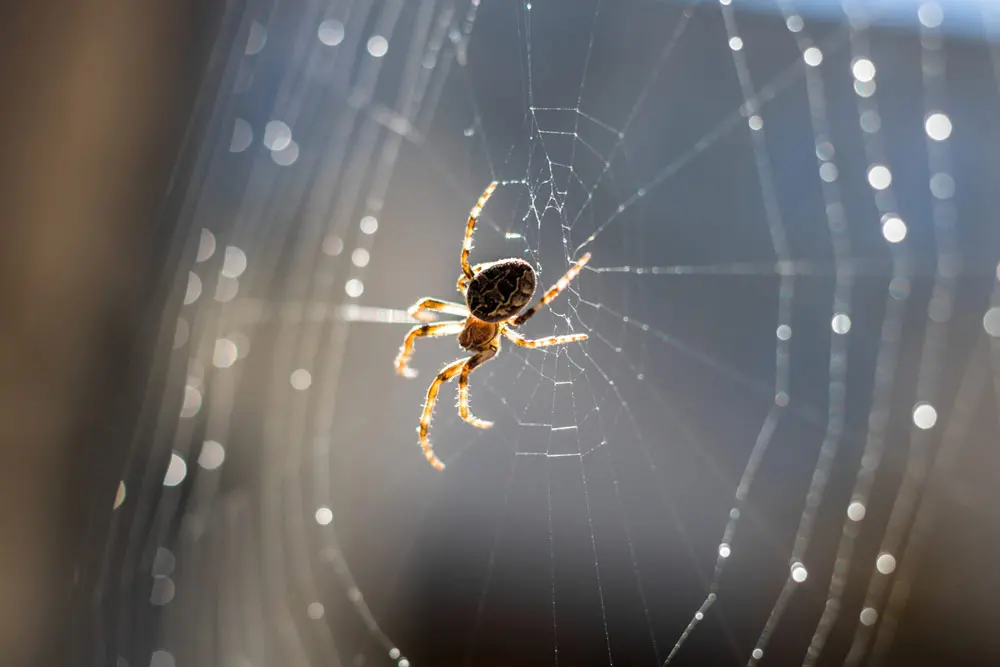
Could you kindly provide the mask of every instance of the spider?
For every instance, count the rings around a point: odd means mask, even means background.
[[[456,288],[463,294],[466,303],[462,304],[430,298],[422,298],[409,308],[410,317],[426,323],[410,329],[395,360],[396,372],[405,377],[414,378],[417,372],[408,367],[417,338],[457,335],[459,345],[471,354],[446,365],[438,373],[429,386],[418,429],[421,448],[430,465],[437,470],[443,470],[446,466],[435,454],[428,437],[430,423],[441,385],[458,375],[459,414],[463,420],[478,428],[490,428],[493,424],[473,416],[469,408],[469,374],[499,353],[501,336],[522,347],[535,348],[578,342],[587,339],[587,335],[581,333],[527,340],[514,330],[560,294],[578,274],[591,257],[589,253],[582,256],[542,297],[537,304],[525,309],[536,289],[536,274],[530,263],[518,258],[511,258],[470,266],[468,259],[472,246],[473,231],[483,208],[499,184],[494,181],[488,185],[469,214],[461,255],[461,273]],[[459,317],[465,320],[437,322],[437,313]]]

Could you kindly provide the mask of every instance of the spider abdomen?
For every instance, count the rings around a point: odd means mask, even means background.
[[[533,296],[536,285],[536,275],[532,266],[524,260],[517,258],[508,258],[487,264],[470,280],[466,292],[466,301],[472,316],[485,322],[493,323],[502,321],[515,315],[525,308]]]

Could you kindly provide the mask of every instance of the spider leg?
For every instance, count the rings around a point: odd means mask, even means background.
[[[418,429],[420,444],[426,458],[433,468],[440,471],[445,468],[444,463],[434,454],[433,449],[428,437],[429,428],[434,408],[440,388],[440,385],[457,375],[470,358],[463,358],[446,365],[437,375],[429,386]]]
[[[457,285],[457,290],[465,296],[471,277],[463,272],[459,277]],[[482,270],[483,264],[479,264],[472,266],[472,278]]]
[[[483,208],[497,187],[498,183],[494,180],[486,188],[475,205],[470,211],[461,255],[461,264],[464,275],[470,280],[473,276],[473,271],[469,264],[468,259],[472,246],[473,231]]]
[[[504,327],[502,333],[506,337],[514,343],[520,346],[528,348],[535,348],[566,344],[586,340],[589,336],[583,333],[558,336],[554,336],[538,339],[527,339],[511,329]]]
[[[525,322],[539,310],[557,297],[581,271],[591,257],[590,253],[586,253],[570,268],[562,278],[546,292],[538,303],[514,318],[510,322],[511,325],[518,326]]]
[[[437,319],[436,312],[461,317],[467,317],[470,313],[465,305],[431,298],[425,298],[420,300],[408,309],[409,316],[417,320],[425,322],[432,322]]]
[[[416,371],[408,367],[408,362],[413,357],[415,341],[419,337],[440,337],[450,335],[458,335],[462,331],[464,324],[460,322],[441,322],[437,323],[420,325],[411,329],[406,336],[394,363],[397,373],[405,377],[412,378],[418,375]]]
[[[486,349],[470,358],[463,366],[459,378],[458,392],[459,400],[459,413],[462,419],[475,427],[485,429],[492,427],[493,422],[482,420],[471,414],[469,407],[469,376],[474,370],[497,354],[499,345]]]

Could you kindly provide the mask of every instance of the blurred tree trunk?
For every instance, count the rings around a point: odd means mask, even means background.
[[[9,667],[67,664],[74,586],[79,586],[80,557],[104,535],[131,433],[115,428],[106,406],[129,386],[130,365],[150,343],[136,337],[154,274],[172,270],[158,260],[151,239],[214,36],[210,27],[222,4],[199,1],[30,0],[0,10],[0,228],[0,527],[0,662]]]

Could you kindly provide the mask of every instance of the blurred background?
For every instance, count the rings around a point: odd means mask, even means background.
[[[1000,326],[1000,7],[985,0],[723,0],[719,2],[564,0],[254,0],[60,4],[39,0],[4,12],[0,302],[0,453],[0,653],[3,664],[138,667],[318,665],[999,665]],[[527,337],[586,332],[587,342],[530,351],[510,345],[471,376],[472,412],[496,425],[476,430],[458,418],[452,384],[443,387],[430,434],[446,471],[426,465],[415,432],[429,380],[461,351],[453,338],[417,341],[414,381],[395,375],[392,361],[410,325],[405,308],[423,296],[455,300],[467,211],[492,179],[501,182],[478,225],[473,262],[520,256],[534,265],[545,288],[586,251],[594,257],[567,291],[521,330]]]

